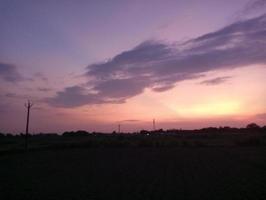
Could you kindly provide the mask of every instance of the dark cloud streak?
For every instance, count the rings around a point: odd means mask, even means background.
[[[217,85],[227,82],[229,78],[230,79],[231,77],[229,76],[225,76],[223,77],[219,77],[207,80],[200,82],[200,84],[207,85]]]
[[[16,66],[11,64],[4,63],[0,63],[0,79],[1,79],[7,82],[16,82],[24,80],[24,78],[22,76],[17,70]]]
[[[43,92],[48,92],[52,90],[51,88],[44,87],[41,87],[37,88],[38,91]]]
[[[158,41],[146,41],[131,50],[123,52],[104,63],[93,64],[88,66],[85,76],[90,80],[87,85],[90,89],[86,89],[80,86],[69,87],[59,93],[48,101],[52,105],[59,105],[63,107],[72,107],[90,104],[113,103],[123,103],[127,99],[142,93],[146,88],[151,89],[156,92],[162,92],[170,89],[174,87],[176,83],[184,80],[193,79],[203,76],[206,72],[225,69],[230,69],[255,64],[266,64],[266,15],[250,19],[236,22],[217,31],[199,37],[180,44],[168,44]],[[221,83],[226,80],[224,77],[208,82],[214,84]]]

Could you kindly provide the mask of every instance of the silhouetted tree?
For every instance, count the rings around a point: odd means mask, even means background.
[[[86,131],[82,130],[78,130],[78,132],[77,130],[75,134],[78,136],[87,136],[89,133]]]
[[[142,130],[141,129],[140,134],[146,135],[150,133],[150,132],[146,130]]]
[[[255,123],[251,123],[247,125],[246,128],[249,129],[258,129],[261,127]]]
[[[86,131],[83,130],[79,130],[75,132],[73,131],[67,132],[65,132],[61,135],[66,136],[86,136],[90,134]]]

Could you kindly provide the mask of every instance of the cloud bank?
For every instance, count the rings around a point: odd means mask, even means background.
[[[180,44],[169,44],[159,41],[146,41],[132,49],[121,53],[106,62],[93,64],[88,66],[84,75],[88,78],[88,82],[81,86],[66,87],[63,91],[57,92],[56,96],[46,99],[50,105],[62,107],[74,107],[89,104],[116,103],[123,103],[129,98],[133,97],[140,94],[146,89],[150,89],[156,92],[162,92],[170,89],[174,87],[176,83],[184,80],[193,79],[203,76],[205,72],[224,69],[230,69],[255,64],[266,64],[266,16],[265,14],[255,18],[239,21],[225,27],[217,31],[192,39]],[[210,82],[214,84],[223,82],[225,80],[221,78]]]

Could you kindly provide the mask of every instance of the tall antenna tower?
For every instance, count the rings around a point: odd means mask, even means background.
[[[119,123],[118,125],[118,133],[120,133],[121,129],[121,125]]]
[[[27,116],[26,125],[25,140],[25,148],[27,151],[28,147],[28,134],[29,134],[28,132],[29,128],[29,124],[30,110],[32,108],[33,104],[29,99],[28,102],[23,105],[26,107],[27,111]]]
[[[153,131],[155,131],[156,130],[155,119],[153,119]]]

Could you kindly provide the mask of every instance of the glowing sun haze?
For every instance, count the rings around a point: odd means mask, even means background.
[[[266,125],[266,0],[201,0],[145,0],[127,1],[123,0],[106,1],[64,0],[60,1],[10,0],[1,0],[0,6],[0,132],[24,132],[26,112],[23,103],[29,99],[35,103],[31,114],[30,130],[34,133],[84,129],[90,131],[100,131],[111,132],[117,129],[117,123],[121,124],[122,131],[137,131],[141,129],[152,129],[152,119],[156,119],[158,129],[184,128],[189,129],[211,126],[243,126],[253,121],[261,125]]]

